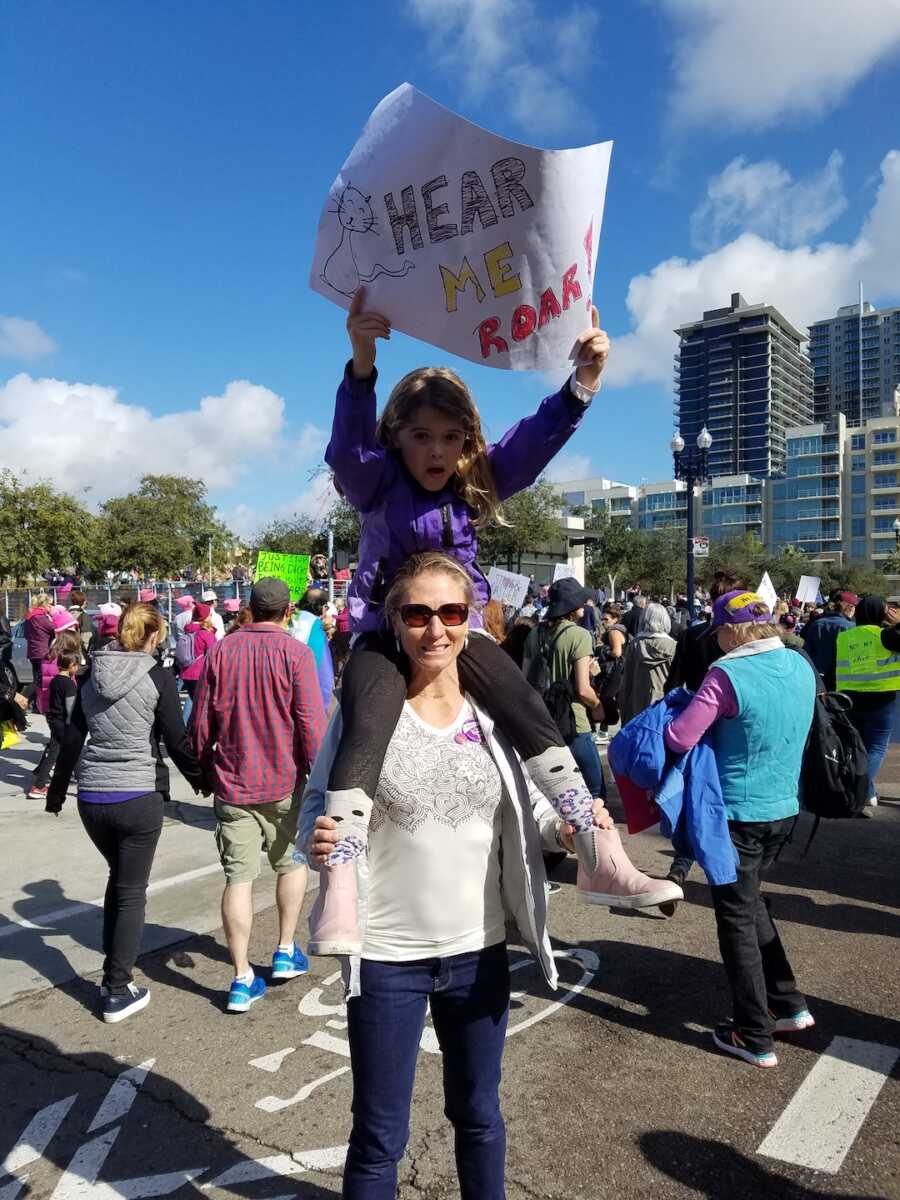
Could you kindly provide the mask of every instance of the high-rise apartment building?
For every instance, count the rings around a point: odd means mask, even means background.
[[[818,423],[831,421],[840,411],[851,424],[892,414],[894,388],[900,384],[900,307],[878,310],[867,302],[863,302],[861,315],[859,303],[839,308],[835,317],[815,322],[809,326],[809,354],[813,372],[813,421]]]
[[[812,421],[812,369],[801,348],[805,337],[772,305],[749,305],[739,293],[734,293],[729,307],[704,312],[702,320],[678,328],[679,343],[675,374],[675,420],[686,443],[692,446],[704,425],[714,437],[709,456],[709,471],[713,476],[750,475],[758,479],[784,473],[786,458],[786,428]]]

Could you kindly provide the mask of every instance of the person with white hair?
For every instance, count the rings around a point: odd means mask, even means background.
[[[665,695],[667,677],[676,649],[676,642],[671,636],[671,619],[663,604],[649,603],[645,607],[637,636],[627,644],[622,683],[618,693],[618,699],[623,725]]]

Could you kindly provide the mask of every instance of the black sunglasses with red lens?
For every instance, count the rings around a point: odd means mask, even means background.
[[[436,615],[445,627],[457,627],[463,625],[468,619],[469,609],[468,605],[463,603],[449,603],[440,606],[436,610],[422,604],[407,604],[400,606],[399,612],[402,622],[410,628],[425,628],[431,621]]]

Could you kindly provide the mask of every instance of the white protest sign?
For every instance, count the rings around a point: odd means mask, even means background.
[[[320,218],[309,286],[344,309],[359,286],[366,286],[365,308],[385,314],[395,328],[470,360],[505,369],[549,369],[567,366],[576,336],[591,325],[591,299],[612,142],[575,149],[546,151],[511,142],[471,124],[405,82],[379,103],[334,181]]]
[[[820,578],[802,575],[797,586],[796,599],[802,604],[810,603],[815,605],[820,594]]]
[[[528,577],[518,574],[506,571],[493,566],[488,573],[487,579],[491,590],[491,598],[503,605],[509,605],[518,609],[524,604],[529,582]]]
[[[757,593],[766,604],[771,611],[773,611],[778,601],[778,597],[768,572],[765,572],[757,589]]]
[[[553,583],[563,578],[576,578],[575,573],[567,563],[556,563],[554,567]]]

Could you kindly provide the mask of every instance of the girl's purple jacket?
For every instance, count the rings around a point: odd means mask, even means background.
[[[355,380],[349,363],[337,393],[332,433],[325,457],[345,498],[361,513],[361,533],[358,568],[348,588],[348,605],[353,632],[371,631],[380,627],[384,597],[396,570],[411,554],[427,550],[444,550],[460,561],[474,581],[479,608],[490,598],[490,588],[477,560],[477,532],[472,523],[476,513],[449,487],[437,493],[422,488],[408,473],[398,455],[382,447],[376,440],[376,372],[366,381]],[[503,501],[534,482],[577,429],[587,406],[574,397],[567,383],[556,393],[543,400],[536,413],[517,422],[488,452],[499,499]],[[473,612],[472,626],[481,625],[480,617]]]

